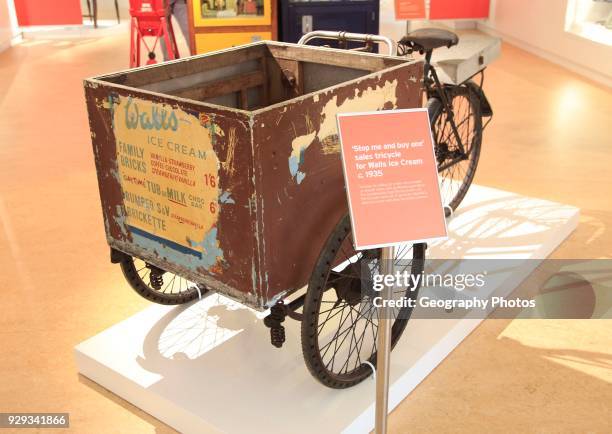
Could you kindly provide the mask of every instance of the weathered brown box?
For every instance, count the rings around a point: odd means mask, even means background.
[[[265,41],[218,52],[93,78],[84,83],[108,245],[259,309],[306,284],[324,242],[347,209],[336,124],[336,113],[418,107],[421,103],[422,63],[394,57]]]

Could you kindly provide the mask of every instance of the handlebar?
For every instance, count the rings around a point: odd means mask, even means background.
[[[374,42],[387,45],[389,51],[388,55],[393,56],[397,55],[397,46],[392,40],[386,37],[378,35],[366,34],[350,33],[342,31],[323,31],[319,30],[310,32],[302,36],[298,42],[299,45],[306,45],[311,39],[328,39],[342,41],[364,42],[365,43]]]

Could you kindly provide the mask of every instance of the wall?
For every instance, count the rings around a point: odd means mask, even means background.
[[[395,19],[394,0],[380,0],[379,15],[379,31],[381,35],[388,37],[395,41],[399,40],[406,32],[406,21],[398,21]]]
[[[379,31],[381,35],[388,37],[395,41],[399,40],[406,34],[407,28],[407,22],[404,20],[396,20],[395,15],[395,4],[394,0],[380,0],[379,23]],[[447,20],[435,22],[431,22],[426,19],[421,20],[410,20],[408,27],[413,30],[418,28],[453,24],[452,22]],[[426,14],[429,10],[430,6],[430,0],[425,0],[425,6]]]
[[[98,0],[98,20],[105,20],[116,21],[116,13],[115,9],[114,0]],[[129,0],[118,0],[118,3],[121,20],[129,20]],[[80,0],[82,10],[85,15],[87,12],[87,0]]]
[[[489,33],[501,36],[505,41],[524,49],[608,86],[612,86],[612,47],[597,43],[565,31],[565,19],[567,4],[567,0],[491,0],[491,9],[490,18],[479,23],[478,28]]]
[[[81,9],[80,0],[14,0],[18,20],[20,26],[46,25],[77,25],[82,24]]]
[[[11,38],[14,36],[13,33],[9,11],[8,4],[6,0],[0,0],[0,52],[11,46]]]

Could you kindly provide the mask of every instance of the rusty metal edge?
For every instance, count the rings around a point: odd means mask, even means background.
[[[170,64],[185,62],[190,60],[214,56],[225,52],[238,51],[250,47],[261,45],[266,45],[287,46],[305,48],[311,50],[333,51],[353,54],[353,51],[339,49],[328,47],[311,46],[277,41],[265,40],[250,43],[228,48],[195,55],[173,60],[166,61],[150,65],[145,65],[135,68],[129,68],[87,78],[85,79],[98,79],[102,80],[124,74],[132,72],[158,68],[166,66]],[[354,52],[354,55],[367,56],[397,60],[399,56],[392,56],[376,53],[358,52]]]
[[[376,77],[388,72],[398,69],[405,68],[410,65],[421,63],[424,63],[423,60],[407,60],[406,62],[398,65],[382,69],[356,78],[351,80],[341,82],[341,83],[314,91],[300,96],[287,101],[284,101],[271,105],[253,111],[247,112],[256,116],[271,110],[277,109],[283,106],[290,105],[312,97],[317,94],[325,93],[349,85],[356,83],[360,81]],[[336,50],[329,48],[325,48],[325,49],[337,51],[348,51],[346,50]],[[380,57],[390,58],[390,56],[376,55]]]
[[[188,269],[176,265],[169,262],[162,262],[153,255],[143,250],[132,244],[122,242],[107,236],[106,238],[109,246],[126,254],[132,256],[136,255],[140,259],[157,266],[162,266],[164,270],[178,275],[195,283],[201,284],[208,288],[214,287],[219,288],[215,290],[211,289],[211,291],[230,298],[249,307],[259,311],[263,311],[267,308],[262,304],[260,296],[253,296],[253,293],[247,293],[239,291],[211,277],[196,273]]]
[[[221,112],[225,112],[229,115],[234,116],[237,114],[242,116],[241,121],[249,121],[253,112],[204,102],[192,99],[170,95],[130,86],[123,85],[103,80],[99,78],[86,78],[84,81],[84,86],[100,86],[111,87],[133,92],[141,93],[164,99],[170,99],[189,104],[201,106],[206,109],[213,109]]]
[[[192,99],[164,94],[135,87],[113,83],[105,80],[123,74],[128,74],[131,72],[167,66],[168,64],[184,62],[194,59],[209,57],[221,53],[241,50],[253,46],[266,45],[285,46],[318,51],[350,53],[356,56],[365,56],[395,60],[402,59],[398,56],[392,56],[375,53],[356,52],[334,48],[303,45],[264,40],[225,49],[151,65],[143,66],[136,68],[122,70],[111,73],[93,77],[85,78],[84,82],[94,83],[108,85],[127,90],[137,91],[159,97],[170,98],[185,102],[219,110],[225,110],[231,113],[239,113],[246,116],[259,114],[269,110],[277,108],[288,103],[284,101],[255,110],[245,110],[214,104],[204,102]],[[421,60],[407,59],[404,63],[367,74],[358,78],[340,83],[332,86],[308,93],[296,98],[292,99],[291,102],[296,102],[311,96],[317,93],[326,92],[345,85],[366,78],[371,78],[383,72],[401,68],[411,64],[424,62]]]

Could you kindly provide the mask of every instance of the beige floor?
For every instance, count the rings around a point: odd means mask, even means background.
[[[77,374],[71,348],[77,343],[146,307],[147,303],[134,295],[124,282],[117,267],[109,263],[102,222],[81,81],[85,77],[126,67],[128,45],[122,36],[80,41],[34,41],[0,54],[0,283],[2,299],[0,313],[0,411],[29,411],[70,412],[73,432],[106,433],[173,432],[170,428]],[[390,416],[390,428],[393,433],[418,432],[610,432],[612,407],[612,321],[534,321],[487,320],[456,349]],[[610,258],[612,254],[611,146],[612,92],[507,44],[500,59],[488,71],[485,86],[497,114],[485,134],[485,142],[477,177],[478,183],[575,205],[583,210],[578,230],[553,254],[558,258]],[[265,431],[264,420],[254,423],[254,431]]]

